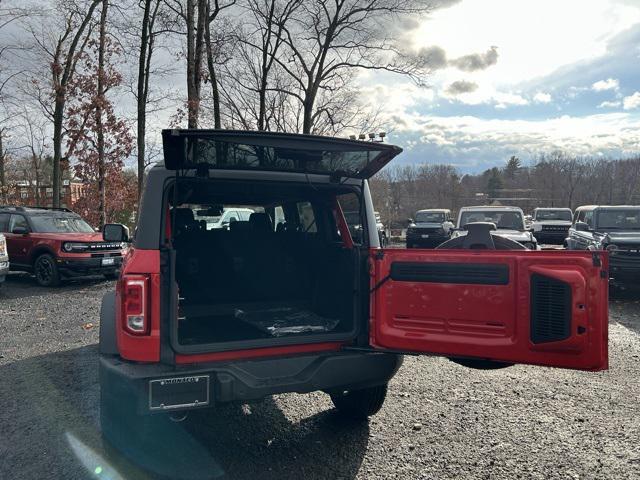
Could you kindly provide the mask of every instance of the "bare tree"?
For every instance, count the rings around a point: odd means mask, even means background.
[[[8,189],[6,178],[6,163],[7,153],[5,139],[10,129],[10,122],[14,116],[18,103],[15,96],[15,84],[24,72],[16,56],[24,47],[20,45],[6,33],[15,23],[27,17],[34,10],[21,7],[0,5],[0,32],[4,36],[0,41],[0,202],[5,203]]]
[[[302,133],[314,132],[314,126],[323,116],[328,123],[336,122],[331,116],[336,110],[317,108],[317,101],[322,92],[336,93],[347,85],[357,69],[382,70],[406,76],[422,86],[428,73],[428,66],[422,57],[407,54],[386,35],[385,30],[392,21],[400,16],[423,13],[429,9],[429,3],[409,0],[369,0],[365,2],[357,0],[312,0],[303,2],[295,17],[284,25],[286,53],[275,57],[280,67],[288,73],[296,87],[285,92],[299,100],[303,108]]]
[[[45,114],[52,119],[53,127],[53,207],[60,207],[62,145],[64,133],[64,120],[67,97],[67,89],[73,77],[80,54],[84,49],[89,38],[92,27],[94,11],[104,0],[89,0],[77,2],[73,0],[60,0],[56,6],[47,13],[61,28],[42,21],[37,25],[32,24],[28,27],[35,42],[38,52],[44,56],[46,64],[49,65],[50,84],[44,89],[38,84],[39,79],[35,79],[34,84],[37,90],[36,94]]]
[[[138,197],[142,191],[146,166],[146,140],[147,108],[149,101],[149,85],[152,72],[151,67],[157,36],[160,32],[155,28],[159,13],[162,0],[142,0],[140,4],[143,11],[142,20],[140,26],[140,36],[136,98],[137,102],[137,167]]]

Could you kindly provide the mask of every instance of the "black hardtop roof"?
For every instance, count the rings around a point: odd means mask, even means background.
[[[195,129],[167,129],[162,131],[164,151],[164,165],[168,170],[195,169],[204,167],[225,169],[279,171],[310,173],[356,178],[370,178],[403,150],[399,147],[384,143],[305,134],[257,131]]]

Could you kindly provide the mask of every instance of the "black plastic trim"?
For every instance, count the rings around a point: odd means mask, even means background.
[[[393,281],[461,284],[504,285],[509,284],[509,266],[505,264],[430,262],[392,262],[390,272],[390,276]]]
[[[112,291],[105,294],[102,299],[100,314],[99,343],[99,354],[117,355],[119,353],[117,345],[116,334],[116,328],[115,295],[115,291]]]
[[[530,339],[535,344],[561,341],[569,338],[571,334],[572,307],[572,293],[570,285],[565,282],[538,274],[532,274],[530,283],[531,295],[530,332]]]

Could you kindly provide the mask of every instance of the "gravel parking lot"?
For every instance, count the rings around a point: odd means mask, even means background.
[[[355,478],[496,479],[537,478],[541,479],[640,478],[640,292],[627,292],[611,300],[610,371],[595,374],[520,366],[494,371],[473,371],[439,358],[409,357],[393,382],[384,409],[366,425],[346,422],[333,411],[325,394],[276,396],[255,404],[226,406],[175,425],[176,435],[164,461],[180,463],[185,474],[192,470],[227,478],[294,479]],[[41,478],[107,478],[112,479],[157,478],[139,469],[102,444],[98,423],[97,341],[99,300],[114,284],[99,279],[68,284],[58,289],[40,289],[28,276],[12,274],[0,291],[0,478],[26,479]]]

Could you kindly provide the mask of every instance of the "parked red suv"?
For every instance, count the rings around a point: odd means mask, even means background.
[[[175,451],[175,444],[187,445],[169,426],[184,419],[189,410],[207,409],[226,402],[244,402],[279,393],[324,391],[342,414],[361,419],[376,413],[383,405],[389,381],[400,367],[404,353],[446,356],[462,366],[489,369],[520,363],[594,371],[607,369],[608,259],[606,252],[499,250],[488,229],[469,232],[457,250],[410,250],[381,247],[368,180],[402,150],[391,145],[307,135],[213,130],[164,130],[164,162],[149,170],[139,214],[135,239],[114,292],[104,295],[101,312],[99,342],[102,433],[108,441],[126,454],[152,468],[160,468],[144,460],[159,455],[180,467],[186,463]],[[252,209],[249,219],[231,222],[228,229],[212,228],[198,218],[202,211],[213,218],[231,206]],[[104,228],[104,239],[116,242],[128,241],[127,228],[111,223]],[[362,234],[352,237],[344,211],[357,212]],[[177,478],[179,474],[162,472],[166,477]]]
[[[5,234],[11,270],[33,272],[38,283],[43,286],[56,286],[65,278],[95,274],[101,274],[108,278],[117,277],[122,261],[125,244],[118,242],[105,242],[102,233],[95,232],[93,228],[77,214],[67,209],[57,209],[34,207],[0,206],[0,233]]]

